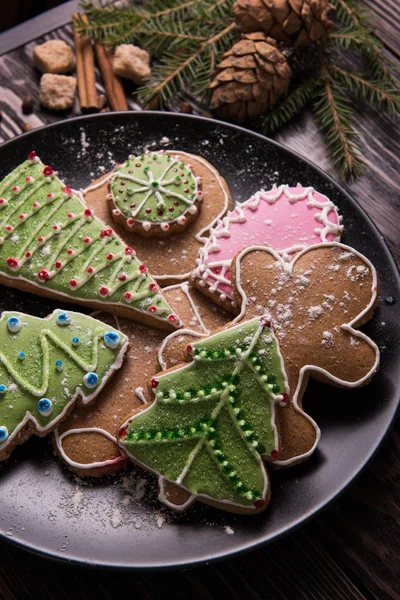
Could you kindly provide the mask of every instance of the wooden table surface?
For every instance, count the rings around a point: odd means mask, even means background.
[[[384,600],[400,598],[399,568],[400,561],[399,508],[400,437],[398,426],[393,428],[370,465],[342,497],[323,513],[297,531],[269,546],[233,559],[190,570],[169,572],[125,573],[81,568],[62,563],[54,563],[36,555],[32,555],[4,541],[0,541],[0,600],[48,598],[86,600],[115,597],[123,591],[136,600],[143,598],[213,599],[330,600]],[[34,45],[53,38],[62,39],[71,44],[71,29],[68,22],[78,3],[74,0],[0,36],[0,100],[2,118],[0,125],[0,143],[20,134],[22,125],[28,121],[34,127],[80,113],[78,104],[64,117],[40,109],[38,99],[39,75],[32,66],[31,53]],[[357,121],[366,149],[367,171],[358,182],[346,187],[366,210],[385,237],[398,263],[400,258],[400,127],[391,118],[360,106]],[[277,140],[295,150],[335,176],[322,140],[310,115],[306,112],[296,123],[276,136]],[[364,4],[372,11],[372,19],[392,59],[400,66],[400,3],[396,0],[364,0]],[[35,98],[35,112],[26,118],[21,111],[21,100],[27,92]],[[103,93],[101,79],[97,72],[98,92]],[[133,99],[129,97],[129,108],[139,109]]]

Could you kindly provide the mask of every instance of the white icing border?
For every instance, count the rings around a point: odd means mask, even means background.
[[[205,159],[196,155],[177,150],[168,150],[171,154],[172,152],[186,156],[201,163],[207,169],[211,172],[218,184],[224,196],[224,207],[216,217],[193,237],[199,242],[204,243],[208,238],[204,235],[215,226],[228,209],[229,205],[229,195],[222,182],[222,177],[214,167]],[[151,274],[156,281],[161,281],[167,279],[174,279],[180,281],[189,279],[191,272],[176,275],[170,274],[157,275]],[[110,179],[110,174],[108,174],[95,184],[84,189],[80,193],[84,195],[101,187],[106,181]]]
[[[218,504],[227,505],[239,508],[244,512],[250,513],[255,512],[259,512],[256,506],[247,506],[226,500],[215,499],[206,494],[193,494],[180,482],[172,481],[166,478],[158,471],[149,467],[134,457],[134,462],[142,467],[158,476],[159,493],[158,498],[162,503],[178,512],[182,512],[188,508],[195,501],[203,499],[210,501],[214,504]],[[182,505],[174,505],[167,500],[164,495],[164,479],[175,485],[187,491],[190,495],[189,499]],[[279,464],[278,460],[268,460],[266,455],[264,461],[255,449],[252,454],[257,460],[262,471],[264,480],[264,486],[262,494],[262,499],[266,500],[268,494],[269,480],[266,464]],[[271,415],[271,422],[274,433],[275,448],[279,448],[279,440],[277,428],[275,422],[275,403],[270,397]],[[154,394],[154,399],[147,408],[131,417],[126,422],[121,425],[120,429],[127,427],[137,417],[148,411],[158,403],[158,399],[156,394]],[[286,391],[289,392],[289,387],[283,359],[280,350],[279,341],[271,327],[270,331],[275,340],[281,364],[282,372],[286,382]],[[199,337],[213,337],[207,335],[207,333],[202,334],[191,330],[182,330],[179,332],[174,332],[167,337],[170,339],[178,334],[183,334],[187,333]],[[188,363],[173,371],[174,373],[185,370],[190,367],[193,363]],[[133,456],[122,446],[122,442],[118,439],[118,445],[122,447],[129,457]],[[241,326],[247,321],[244,321],[227,330],[230,331]],[[254,317],[250,320],[257,320],[261,321],[262,317]],[[186,465],[179,478],[180,479],[182,475],[187,469],[189,465]],[[214,335],[223,335],[226,331],[221,331]],[[159,355],[163,361],[161,347],[159,351]]]
[[[301,188],[301,192],[297,194],[288,191],[294,186],[283,184],[278,187],[274,184],[270,190],[266,191],[262,189],[258,191],[243,203],[236,203],[235,207],[223,219],[219,219],[215,226],[209,231],[209,237],[205,239],[204,245],[199,249],[199,258],[195,260],[197,264],[192,275],[199,280],[199,284],[206,286],[211,293],[218,292],[218,285],[224,283],[232,288],[232,283],[225,276],[231,265],[234,258],[209,262],[209,254],[221,250],[218,239],[231,237],[230,228],[231,223],[244,223],[248,221],[245,211],[256,211],[259,207],[261,200],[271,205],[275,203],[284,195],[293,206],[300,200],[308,199],[307,206],[321,209],[318,220],[325,227],[321,229],[317,228],[313,231],[320,236],[322,244],[327,242],[327,235],[334,234],[334,242],[340,242],[340,235],[343,231],[342,218],[335,204],[326,196],[311,187],[303,187],[299,182],[296,187]],[[274,250],[287,261],[291,259],[289,255],[307,248],[310,244],[298,244],[281,250]],[[235,307],[233,291],[230,295],[226,291],[219,295],[222,302],[228,298]],[[337,218],[337,224],[329,220],[328,215],[333,211]],[[322,203],[313,198],[315,192],[325,199]],[[221,274],[216,274],[211,269],[221,267]],[[212,284],[209,280],[210,278],[214,280]],[[276,192],[272,196],[271,192]]]
[[[98,395],[109,379],[113,374],[113,372],[121,367],[124,357],[129,345],[129,341],[126,335],[122,333],[124,341],[117,355],[115,360],[103,378],[100,385],[91,394],[86,395],[85,391],[79,386],[76,388],[75,393],[69,402],[65,406],[61,413],[53,420],[45,426],[41,426],[31,412],[27,411],[24,418],[8,438],[0,445],[0,452],[6,448],[28,421],[31,421],[35,425],[36,431],[45,432],[53,429],[58,422],[67,414],[70,407],[75,403],[76,399],[80,396],[83,404],[87,404]],[[27,315],[23,313],[12,311],[5,311],[1,313],[0,321],[5,317],[19,315],[23,318]],[[66,312],[56,308],[52,313],[43,319],[43,321],[50,320],[53,315],[62,312]],[[68,314],[82,316],[81,314],[73,311],[68,311]],[[83,315],[97,323],[101,323],[87,315]]]
[[[279,254],[270,248],[263,246],[254,246],[244,249],[236,258],[236,286],[242,300],[241,311],[233,322],[238,322],[245,316],[248,299],[241,284],[241,261],[246,254],[256,251],[266,252],[275,258],[290,274],[297,262],[305,253],[322,248],[337,247],[353,254],[367,264],[371,271],[372,275],[371,299],[366,308],[347,324],[342,324],[340,328],[350,332],[356,337],[362,338],[374,351],[376,356],[374,365],[364,377],[354,382],[349,382],[332,375],[324,369],[311,365],[304,365],[300,370],[298,382],[292,401],[294,409],[309,421],[314,428],[316,433],[315,443],[309,451],[303,454],[284,461],[275,460],[273,464],[284,466],[306,459],[314,453],[321,436],[321,432],[317,424],[298,404],[298,398],[305,375],[317,372],[342,387],[353,388],[361,386],[374,375],[378,368],[380,357],[379,349],[375,342],[359,330],[355,330],[352,326],[361,320],[373,307],[377,298],[377,272],[372,263],[363,255],[349,246],[336,242],[328,242],[307,247],[295,257],[291,263],[286,263]]]
[[[63,448],[62,442],[67,437],[71,435],[86,433],[98,433],[109,439],[111,441],[117,446],[119,451],[122,449],[117,445],[116,440],[110,433],[101,428],[95,427],[86,427],[84,428],[80,428],[68,430],[60,435],[58,428],[54,431],[54,439],[59,453],[64,462],[68,464],[69,467],[73,467],[79,469],[92,469],[99,468],[118,463],[119,462],[128,460],[128,456],[122,454],[114,459],[108,459],[108,460],[90,463],[79,463],[74,461],[68,457]]]

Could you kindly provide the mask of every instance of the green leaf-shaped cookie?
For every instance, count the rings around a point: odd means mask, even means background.
[[[278,343],[266,319],[258,317],[188,346],[188,351],[193,357],[193,362],[171,371],[166,371],[152,380],[156,400],[148,409],[136,415],[121,427],[119,435],[121,444],[132,459],[207,501],[229,504],[247,510],[261,507],[267,502],[268,478],[260,456],[277,459],[279,442],[274,419],[274,402],[288,402],[286,376]]]
[[[116,369],[121,366],[128,343],[127,337],[112,327],[83,314],[56,310],[46,320],[16,312],[3,312],[0,321],[0,460],[7,458],[14,446],[28,438],[35,430],[40,436],[51,430],[67,413],[79,395],[84,404],[90,402],[99,392]]]

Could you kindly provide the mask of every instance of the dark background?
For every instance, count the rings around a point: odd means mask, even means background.
[[[10,0],[12,1],[7,3],[7,10],[2,11],[2,17],[0,21],[0,32],[4,31],[43,12],[66,2],[68,0]],[[6,3],[6,0],[1,0],[0,5],[1,6]]]

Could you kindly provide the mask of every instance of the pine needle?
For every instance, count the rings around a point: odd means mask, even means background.
[[[314,95],[319,81],[313,78],[302,83],[282,101],[265,115],[261,120],[260,125],[265,134],[270,135],[292,120],[298,114],[302,111]]]

